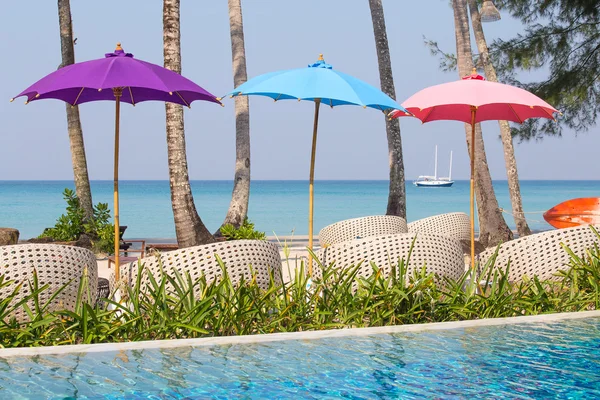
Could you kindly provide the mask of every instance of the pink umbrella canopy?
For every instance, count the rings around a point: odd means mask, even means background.
[[[426,88],[418,92],[401,104],[417,118],[424,122],[443,120],[451,120],[472,123],[472,106],[476,107],[475,123],[492,120],[506,120],[521,123],[530,118],[541,118],[554,119],[553,114],[559,112],[555,108],[530,92],[510,85],[487,81],[481,76],[475,73],[460,80]],[[389,114],[393,118],[408,116],[404,111],[395,110]]]
[[[394,110],[389,115],[391,119],[406,116],[413,116],[420,119],[423,123],[442,120],[451,120],[464,122],[471,125],[471,143],[475,144],[475,126],[478,122],[493,120],[505,120],[522,123],[527,119],[536,117],[541,118],[554,119],[553,113],[558,112],[555,108],[528,91],[508,85],[487,81],[473,69],[473,73],[457,81],[434,86],[421,90],[401,104],[408,112]],[[470,147],[471,167],[470,194],[471,234],[471,267],[475,269],[474,207],[475,145]]]

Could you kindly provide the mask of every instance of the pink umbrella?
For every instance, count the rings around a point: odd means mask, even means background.
[[[530,118],[541,118],[554,119],[553,114],[558,111],[540,98],[525,90],[508,85],[487,81],[474,70],[471,76],[465,76],[462,80],[434,86],[419,91],[404,102],[402,106],[424,123],[439,120],[450,120],[459,121],[471,124],[472,128],[471,139],[471,169],[470,192],[471,236],[471,265],[474,269],[474,159],[475,125],[480,122],[491,120],[505,120],[521,123]],[[399,110],[395,110],[389,114],[391,118],[396,118],[411,115]]]

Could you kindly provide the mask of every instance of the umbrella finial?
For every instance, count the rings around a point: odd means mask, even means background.
[[[116,45],[116,47],[115,51],[123,51],[122,46],[121,48],[121,44],[119,41]]]
[[[477,75],[477,68],[473,67],[472,70],[472,75]]]
[[[318,60],[320,61],[324,61],[323,54],[321,53],[320,52]]]

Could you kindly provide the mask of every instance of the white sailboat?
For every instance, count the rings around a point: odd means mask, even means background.
[[[414,185],[420,187],[450,187],[455,182],[451,180],[452,160],[452,150],[450,153],[450,165],[448,177],[437,177],[437,144],[435,147],[435,159],[434,176],[426,176],[428,175],[419,176],[417,180],[413,182]]]

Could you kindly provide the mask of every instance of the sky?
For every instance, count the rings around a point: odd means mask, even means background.
[[[25,106],[23,98],[9,104],[9,99],[37,80],[56,69],[61,62],[57,7],[56,1],[5,2],[0,19],[0,54],[0,101],[0,151],[0,180],[69,180],[73,178],[64,103],[56,100],[37,101]],[[305,0],[301,1],[255,0],[242,3],[248,74],[249,78],[271,71],[303,67],[316,60],[320,52],[333,67],[379,87],[378,67],[368,0]],[[425,45],[423,37],[436,40],[445,51],[455,52],[453,14],[446,0],[399,1],[383,0],[398,102],[428,86],[458,79],[458,72],[444,73]],[[162,2],[143,0],[71,0],[77,62],[101,57],[121,42],[124,49],[142,60],[162,65]],[[388,179],[389,170],[384,117],[376,110],[348,106],[321,109],[315,179]],[[312,102],[282,101],[275,104],[268,98],[250,97],[251,179],[308,180],[314,106]],[[232,66],[227,1],[181,1],[182,74],[219,97],[233,89]],[[224,108],[209,102],[195,102],[184,115],[190,178],[194,180],[232,180],[235,160],[235,123],[233,101],[226,98]],[[515,145],[520,179],[599,179],[596,158],[600,142],[598,126],[587,132],[566,131],[563,136]],[[134,108],[127,104],[122,107],[120,179],[168,179],[164,104],[149,101]],[[469,161],[466,147],[464,125],[457,122],[436,122],[424,124],[413,118],[402,118],[401,125],[406,179],[433,173],[435,144],[439,149],[439,175],[448,173],[449,151],[453,151],[453,179],[469,178]],[[113,179],[114,102],[86,103],[80,107],[90,180]],[[497,122],[483,123],[486,151],[493,180],[506,180],[502,147]],[[521,24],[504,13],[502,21],[484,25],[489,43],[495,38],[510,38],[522,29]],[[532,75],[525,78],[538,79],[543,75]]]

